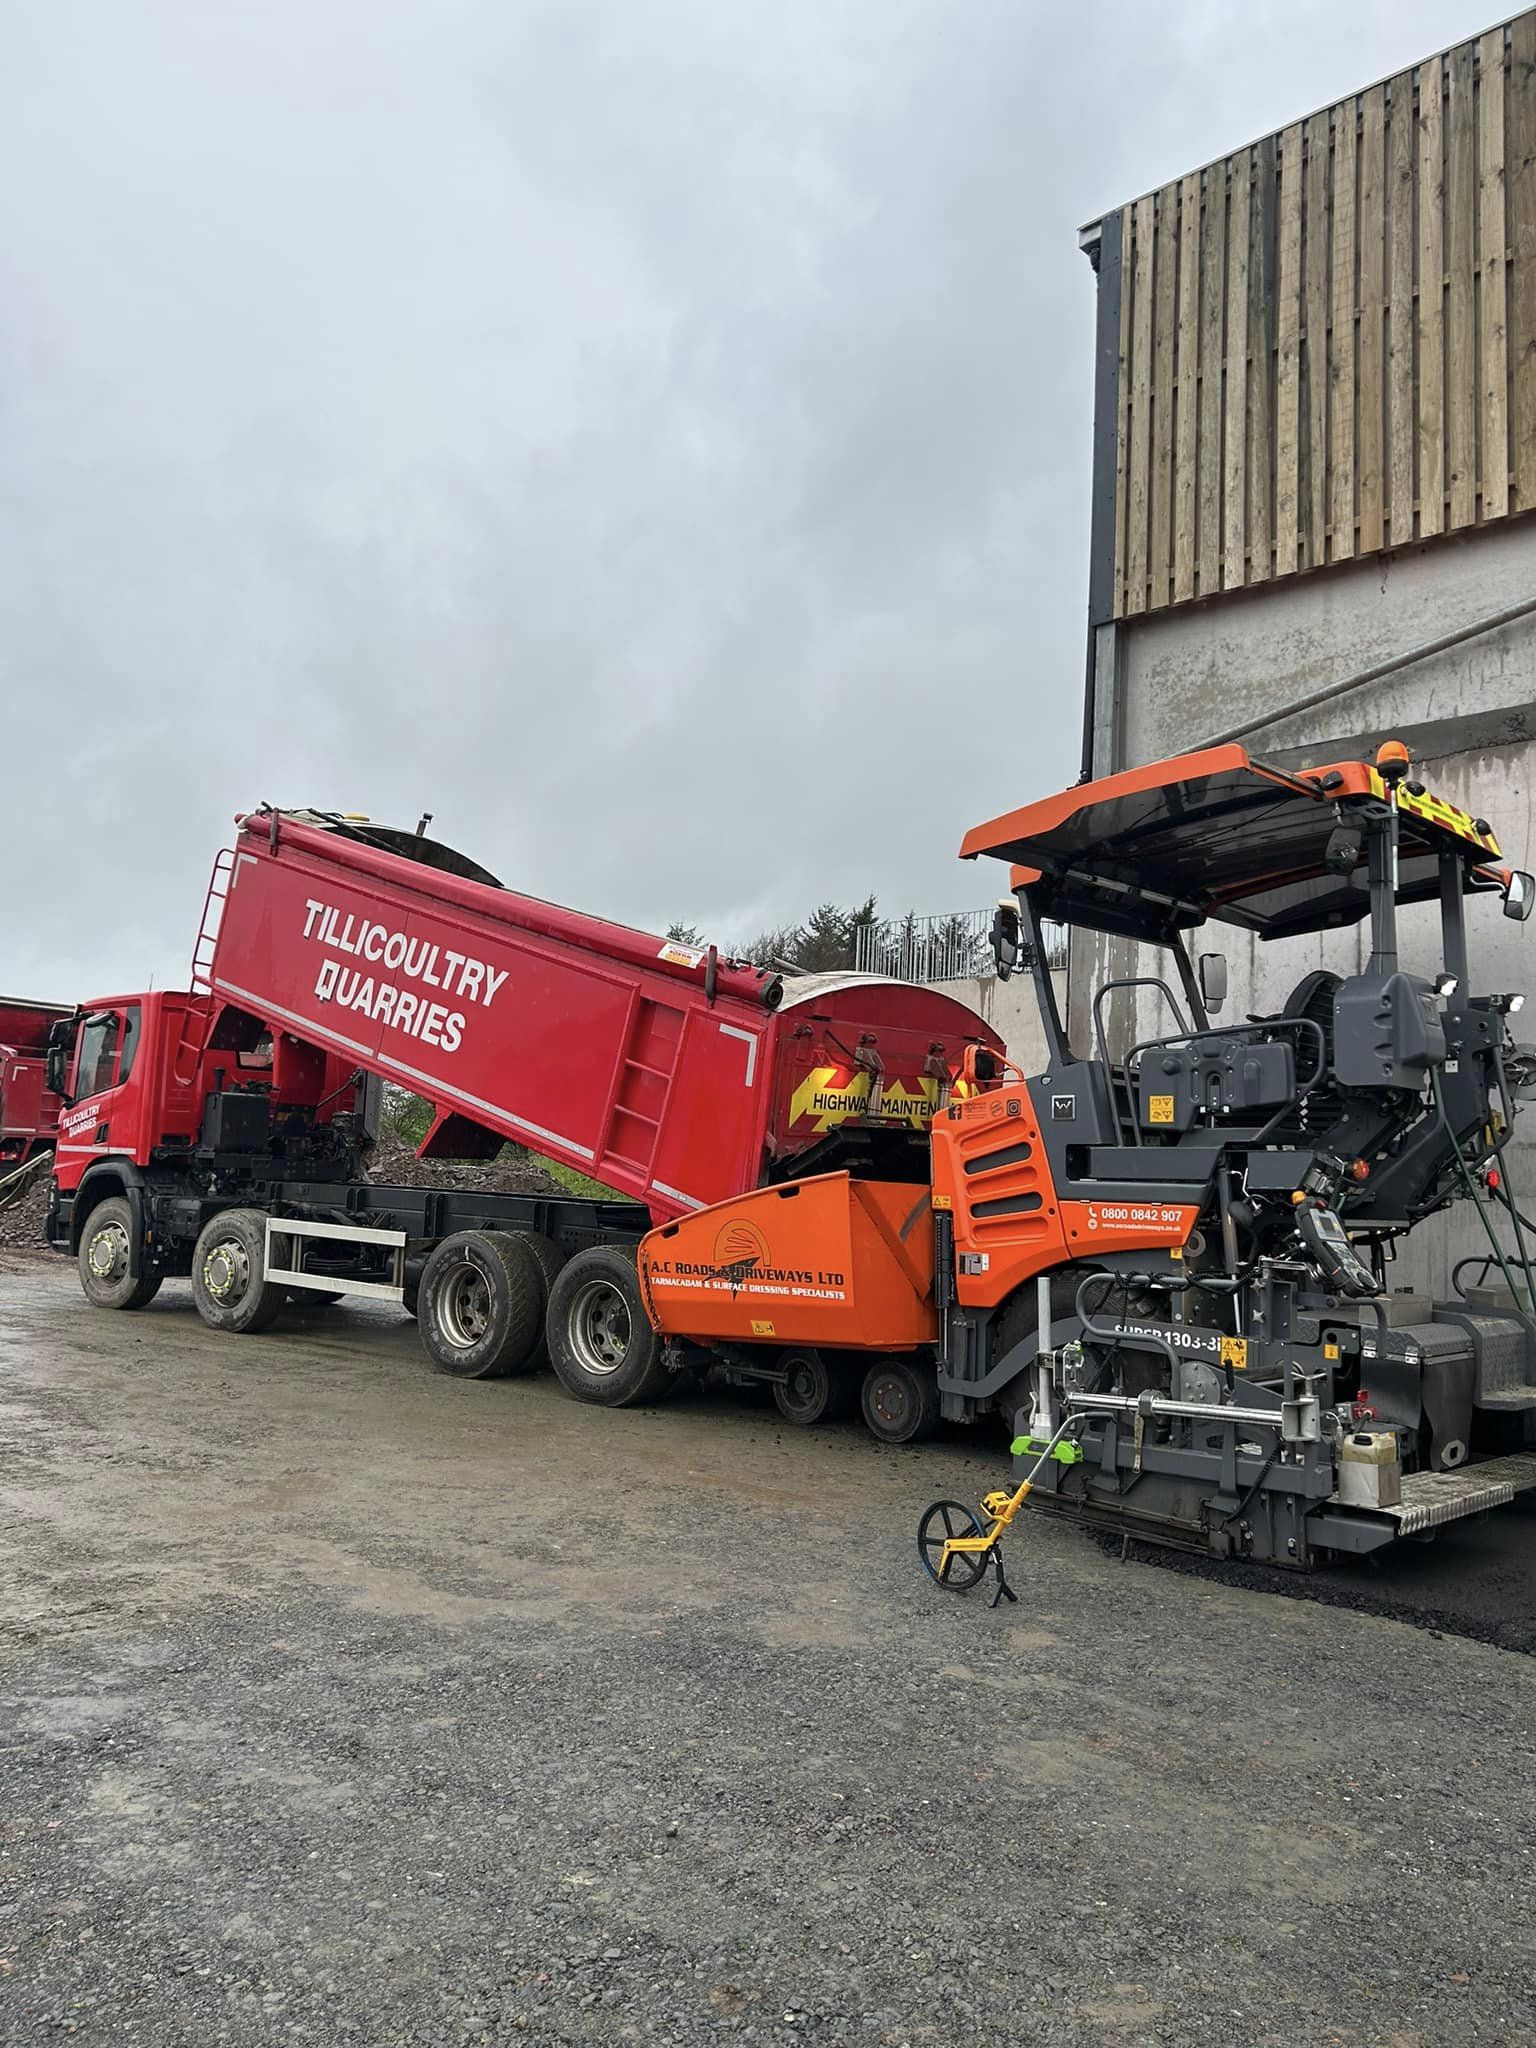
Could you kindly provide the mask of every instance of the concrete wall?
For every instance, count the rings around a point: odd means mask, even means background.
[[[1032,977],[1020,973],[1004,983],[994,977],[957,979],[936,983],[936,987],[979,1013],[1002,1036],[1009,1057],[1027,1076],[1039,1073],[1046,1067],[1046,1051]],[[1067,994],[1067,975],[1059,972],[1053,976],[1058,1004],[1065,1006]]]
[[[1152,760],[1250,718],[1271,714],[1287,702],[1536,595],[1536,522],[1521,522],[1462,539],[1447,540],[1201,605],[1183,607],[1119,627],[1120,766]],[[1536,738],[1536,627],[1528,620],[1482,637],[1303,716],[1275,724],[1245,744],[1264,753],[1338,736],[1357,752],[1363,735],[1402,735],[1420,757]]]
[[[1288,702],[1536,594],[1536,522],[1528,521],[1338,568],[1296,581],[1101,629],[1097,641],[1099,688],[1095,767],[1101,773],[1187,750],[1233,724],[1281,710]],[[1382,737],[1402,737],[1429,789],[1492,823],[1510,866],[1531,866],[1532,787],[1536,777],[1536,619],[1525,619],[1304,714],[1277,721],[1242,742],[1257,756],[1288,766],[1370,756]],[[1226,954],[1232,977],[1226,1018],[1276,1011],[1303,973],[1318,965],[1357,972],[1369,949],[1364,929],[1270,945],[1213,922],[1197,943]],[[1497,900],[1468,904],[1473,983],[1481,992],[1527,990],[1536,1014],[1536,919],[1526,926],[1502,918]],[[1474,1215],[1417,1232],[1394,1277],[1445,1292],[1452,1259],[1485,1243]],[[1132,972],[1129,946],[1080,935],[1074,951],[1069,1026],[1079,1050],[1087,1047],[1090,992],[1107,974]],[[1422,973],[1439,970],[1437,914],[1425,905],[1402,913],[1403,963]],[[1527,1213],[1536,1213],[1536,1131],[1514,1149],[1512,1175]],[[1114,1021],[1121,1044],[1165,1026],[1155,1003],[1124,1004]],[[1536,1126],[1536,1105],[1522,1123]]]

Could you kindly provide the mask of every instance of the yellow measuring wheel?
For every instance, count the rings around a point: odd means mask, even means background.
[[[1084,1453],[1068,1434],[1083,1418],[1068,1418],[1047,1442],[1021,1436],[1012,1447],[1016,1456],[1039,1452],[1027,1475],[1013,1491],[993,1490],[982,1497],[979,1516],[970,1507],[950,1499],[933,1502],[920,1519],[917,1542],[919,1560],[934,1584],[962,1593],[977,1586],[992,1566],[996,1582],[991,1604],[1018,1600],[1005,1577],[1000,1540],[1030,1493],[1037,1475],[1049,1458],[1065,1464],[1080,1462]]]

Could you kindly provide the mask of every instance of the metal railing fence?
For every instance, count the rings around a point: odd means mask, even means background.
[[[991,977],[995,972],[990,939],[993,909],[989,906],[976,910],[901,919],[858,926],[856,933],[855,969],[915,983],[930,983],[954,979]],[[1053,969],[1065,969],[1067,962],[1067,934],[1064,927],[1046,926],[1047,959]]]

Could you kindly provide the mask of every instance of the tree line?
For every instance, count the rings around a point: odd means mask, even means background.
[[[924,944],[947,963],[945,971],[958,977],[988,972],[989,944],[964,914],[937,920],[931,927],[913,910],[893,919],[880,917],[874,894],[858,904],[844,907],[830,901],[820,904],[801,922],[771,927],[742,944],[721,949],[756,966],[807,974],[854,970],[859,964],[861,935],[867,932],[865,959],[878,962],[911,960]],[[668,938],[697,948],[708,943],[698,927],[679,921],[668,927]]]

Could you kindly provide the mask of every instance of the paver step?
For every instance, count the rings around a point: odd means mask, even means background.
[[[1536,1487],[1536,1454],[1516,1454],[1444,1472],[1420,1472],[1403,1477],[1401,1503],[1380,1510],[1397,1522],[1401,1535],[1410,1535],[1510,1503],[1517,1492]]]

